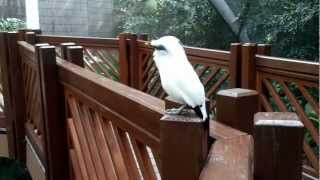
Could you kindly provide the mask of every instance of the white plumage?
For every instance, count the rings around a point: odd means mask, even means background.
[[[206,109],[205,98],[205,91],[203,86],[197,74],[188,60],[186,54],[182,45],[180,41],[176,37],[172,36],[165,36],[159,39],[151,41],[150,45],[154,47],[155,49],[153,56],[154,60],[159,71],[162,86],[165,91],[168,95],[174,99],[187,105],[193,108],[196,112],[200,110],[204,121],[208,116]]]

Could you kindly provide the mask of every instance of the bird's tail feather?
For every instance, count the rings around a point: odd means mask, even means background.
[[[201,107],[200,110],[201,108],[202,118],[204,120],[206,120],[208,116],[207,108],[206,107],[206,103],[205,100]]]
[[[208,116],[206,105],[206,103],[205,103],[201,106],[197,106],[193,108],[195,112],[198,116],[204,120],[206,120]]]

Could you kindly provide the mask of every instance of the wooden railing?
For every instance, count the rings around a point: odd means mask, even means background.
[[[36,147],[44,151],[37,151],[39,157],[48,168],[48,177],[65,178],[71,172],[70,176],[76,179],[124,178],[130,178],[158,179],[165,170],[159,165],[168,163],[162,162],[163,153],[171,154],[168,147],[162,151],[160,147],[167,147],[160,140],[161,124],[159,120],[164,114],[164,102],[158,98],[150,96],[138,90],[143,90],[155,96],[163,98],[165,94],[161,89],[160,82],[154,64],[150,61],[152,50],[144,45],[144,41],[131,34],[123,34],[117,39],[104,39],[61,37],[37,35],[33,33],[27,33],[24,39],[30,43],[19,42],[19,50],[15,43],[18,39],[15,33],[1,35],[1,44],[6,50],[0,57],[5,63],[4,72],[13,74],[14,79],[5,75],[10,81],[10,89],[8,106],[9,112],[22,112],[22,114],[10,113],[11,122],[26,122],[26,133]],[[202,172],[201,178],[206,179],[214,178],[223,179],[231,176],[223,176],[227,171],[236,180],[240,172],[245,172],[244,179],[253,179],[252,158],[252,140],[250,135],[254,135],[253,114],[258,111],[258,104],[252,103],[257,101],[235,100],[237,107],[220,108],[216,91],[229,87],[244,87],[250,89],[256,89],[259,93],[261,106],[259,111],[270,110],[265,107],[274,108],[274,98],[277,93],[281,100],[284,93],[288,95],[288,100],[294,102],[292,97],[287,89],[291,90],[289,86],[283,86],[282,92],[273,93],[271,86],[280,81],[276,78],[282,78],[285,83],[292,82],[302,84],[299,88],[316,87],[317,74],[312,71],[320,65],[316,63],[311,63],[304,68],[313,70],[304,71],[297,68],[291,68],[291,62],[279,61],[271,57],[256,55],[256,46],[233,44],[230,52],[186,47],[186,51],[191,62],[195,67],[205,86],[212,104],[212,109],[217,111],[217,120],[229,126],[219,125],[215,130],[210,132],[212,138],[209,142],[216,141],[209,153],[209,160],[206,164],[201,153],[195,155],[194,152],[201,152],[204,146],[197,150],[184,152],[191,153],[194,159],[202,158],[205,162],[198,162],[196,170],[191,172],[196,175]],[[119,83],[104,78],[79,66],[85,67],[92,71],[85,62],[84,50],[88,47],[109,49],[118,49],[119,53],[118,62]],[[16,154],[23,153],[24,128],[20,124],[15,129],[14,137],[19,142],[14,149]],[[307,111],[294,104],[292,110],[297,112],[300,118],[307,128],[312,131],[312,127],[308,123],[309,119],[303,119],[303,112]],[[291,151],[299,155],[301,131],[297,131],[297,139],[291,141]],[[29,105],[32,98],[41,98],[40,108],[35,108],[43,114],[38,116],[38,112],[33,110],[36,104]],[[317,99],[311,99],[308,92],[302,92],[312,107],[316,107]],[[315,152],[307,153],[312,166],[317,168],[314,163]],[[285,170],[277,177],[292,177],[293,173]],[[70,171],[66,168],[61,172],[61,164],[68,164],[70,159],[72,165]],[[217,166],[221,162],[215,158],[217,153],[227,159],[221,165]],[[289,157],[299,163],[299,156],[294,156],[290,153]],[[262,138],[260,142],[269,142],[260,134],[253,138]],[[200,132],[206,132],[206,126],[200,126]],[[270,150],[269,153],[280,153],[273,156],[282,155],[283,151],[275,152]],[[57,48],[43,43],[51,43],[61,47]],[[231,164],[236,159],[240,159],[241,163]],[[264,82],[271,77],[273,81],[268,84]],[[221,149],[232,147],[229,151],[222,152]],[[34,47],[29,44],[36,44],[41,42],[43,47],[39,44]],[[54,117],[64,117],[56,122]],[[172,129],[173,136],[179,129]],[[31,66],[39,68],[35,73]],[[263,97],[269,102],[269,106],[263,101]],[[239,147],[237,152],[232,150],[235,146]],[[304,145],[305,152],[311,148]],[[250,107],[250,113],[243,108]],[[166,166],[169,173],[172,166]],[[224,102],[234,102],[227,98]],[[59,116],[51,116],[47,113],[56,114]],[[243,152],[238,156],[233,155],[239,152]],[[263,174],[267,178],[276,178]],[[42,115],[42,120],[35,118]],[[60,147],[65,142],[65,149]],[[124,85],[131,86],[137,90],[132,89]],[[281,142],[288,139],[282,137]],[[184,172],[183,168],[176,171]],[[267,96],[268,90],[272,96]],[[259,153],[260,148],[254,148]],[[11,88],[18,87],[19,91]],[[201,139],[203,133],[198,134]],[[17,64],[10,65],[11,61]],[[229,167],[242,167],[237,169]],[[296,168],[298,163],[293,163]],[[191,161],[189,165],[196,163]],[[165,158],[166,162],[171,159]],[[72,44],[61,44],[68,42]],[[235,110],[229,112],[224,110]],[[282,127],[281,122],[278,126]],[[220,138],[225,136],[229,138]],[[301,174],[298,168],[297,172]]]

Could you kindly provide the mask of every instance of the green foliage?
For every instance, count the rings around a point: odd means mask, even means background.
[[[174,35],[181,39],[185,44],[194,46],[229,50],[229,42],[238,42],[238,38],[234,35],[221,17],[209,1],[195,0],[117,0],[115,3],[116,14],[118,15],[119,29],[117,29],[117,33],[124,31],[139,33],[148,33],[154,38],[169,34]],[[226,0],[230,7],[240,19],[242,28],[247,28],[249,36],[252,42],[263,43],[271,43],[273,47],[272,52],[274,56],[303,59],[315,61],[318,61],[319,48],[319,35],[318,31],[319,21],[319,0],[261,0],[257,1],[251,0],[240,0],[236,1],[230,0]]]
[[[0,31],[14,31],[20,29],[25,28],[25,22],[19,19],[13,18],[7,18],[5,19],[1,18],[0,21]]]
[[[250,39],[255,42],[270,43],[273,45],[273,55],[277,56],[319,61],[319,41],[318,43],[319,35],[318,31],[319,21],[319,1],[317,0],[263,0],[251,2],[250,13],[249,11],[247,21]]]
[[[117,9],[117,14],[120,15],[120,28],[117,32],[126,31],[140,33],[146,33],[150,34],[152,38],[157,38],[164,35],[172,35],[176,36],[184,42],[185,44],[194,46],[203,47],[223,49],[228,49],[230,43],[236,41],[236,37],[231,32],[229,28],[208,1],[194,0],[177,0],[173,1],[169,0],[119,0],[115,6]]]

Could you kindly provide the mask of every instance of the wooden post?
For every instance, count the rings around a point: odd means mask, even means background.
[[[68,154],[67,131],[66,124],[65,107],[63,90],[59,83],[58,79],[55,50],[55,46],[46,46],[44,47],[40,47],[39,52],[39,72],[41,79],[41,90],[43,106],[44,116],[44,121],[45,127],[44,131],[45,141],[45,149],[47,160],[47,166],[46,173],[49,180],[64,179],[69,179],[69,174],[68,165],[69,161]]]
[[[41,30],[39,29],[20,29],[18,32],[18,40],[21,41],[26,41],[25,36],[26,38],[25,34],[28,32],[34,32],[36,34],[41,34]]]
[[[11,101],[12,97],[10,85],[11,81],[10,79],[9,64],[10,64],[9,59],[8,50],[7,33],[5,32],[0,32],[0,48],[1,78],[2,86],[3,90],[4,110],[4,112],[7,118],[6,127],[8,139],[9,156],[12,158],[15,158],[17,153],[16,148],[15,133],[15,129],[13,115],[11,107],[12,107]]]
[[[129,66],[129,50],[127,40],[128,37],[128,33],[123,33],[119,35],[119,53],[120,75],[120,82],[124,83],[122,84],[130,85],[130,81]]]
[[[162,180],[175,180],[179,179],[188,180],[197,180],[205,163],[207,157],[208,151],[209,122],[209,120],[204,121],[196,116],[193,111],[189,111],[181,115],[174,115],[166,114],[161,118],[160,123],[160,139],[161,137],[160,145]]]
[[[28,42],[28,43],[33,45],[36,44],[36,36],[35,32],[26,32],[25,35],[25,41]]]
[[[255,155],[255,179],[260,180],[282,180],[286,179],[295,180],[301,180],[302,172],[302,164],[303,156],[302,146],[303,148],[304,127],[299,118],[295,113],[279,112],[268,112],[264,113],[257,113],[255,116],[254,143]]]
[[[148,34],[139,34],[138,36],[138,40],[148,41]]]
[[[261,55],[265,55],[270,56],[271,54],[271,44],[258,44],[257,49],[257,54]]]
[[[138,44],[137,40],[138,36],[135,34],[130,34],[129,37],[129,49],[130,47],[129,54],[129,63],[130,69],[129,67],[130,77],[130,82],[131,82],[130,86],[136,89],[140,89],[140,88],[142,85],[142,79],[141,81],[142,74],[141,70],[142,71],[141,67],[142,65],[139,58],[138,57]]]
[[[67,47],[70,46],[75,46],[76,44],[72,42],[68,42],[66,43],[62,43],[60,44],[61,54],[61,58],[67,60]]]
[[[234,89],[230,89],[218,91],[216,101],[217,113],[216,120],[238,130],[245,132],[249,134],[253,134],[253,127],[254,123],[253,121],[255,112],[258,112],[258,100],[259,96],[257,91],[245,89],[236,88]]]
[[[241,44],[239,43],[232,43],[230,49],[231,54],[230,69],[229,68],[230,74],[230,88],[240,88],[241,86]]]
[[[81,46],[68,46],[67,49],[67,59],[68,61],[81,67],[84,67],[83,54],[83,47]]]
[[[11,116],[11,129],[14,132],[15,136],[14,135],[16,146],[16,154],[15,158],[21,162],[25,162],[25,152],[26,154],[25,147],[25,104],[23,84],[21,65],[17,41],[18,39],[18,34],[14,32],[9,32],[11,33],[7,33],[8,61],[8,68],[10,99],[10,109],[8,116]]]
[[[255,80],[256,75],[255,66],[255,56],[257,48],[255,43],[247,43],[243,45],[242,45],[241,71],[241,88],[250,89],[255,89],[256,79]]]

